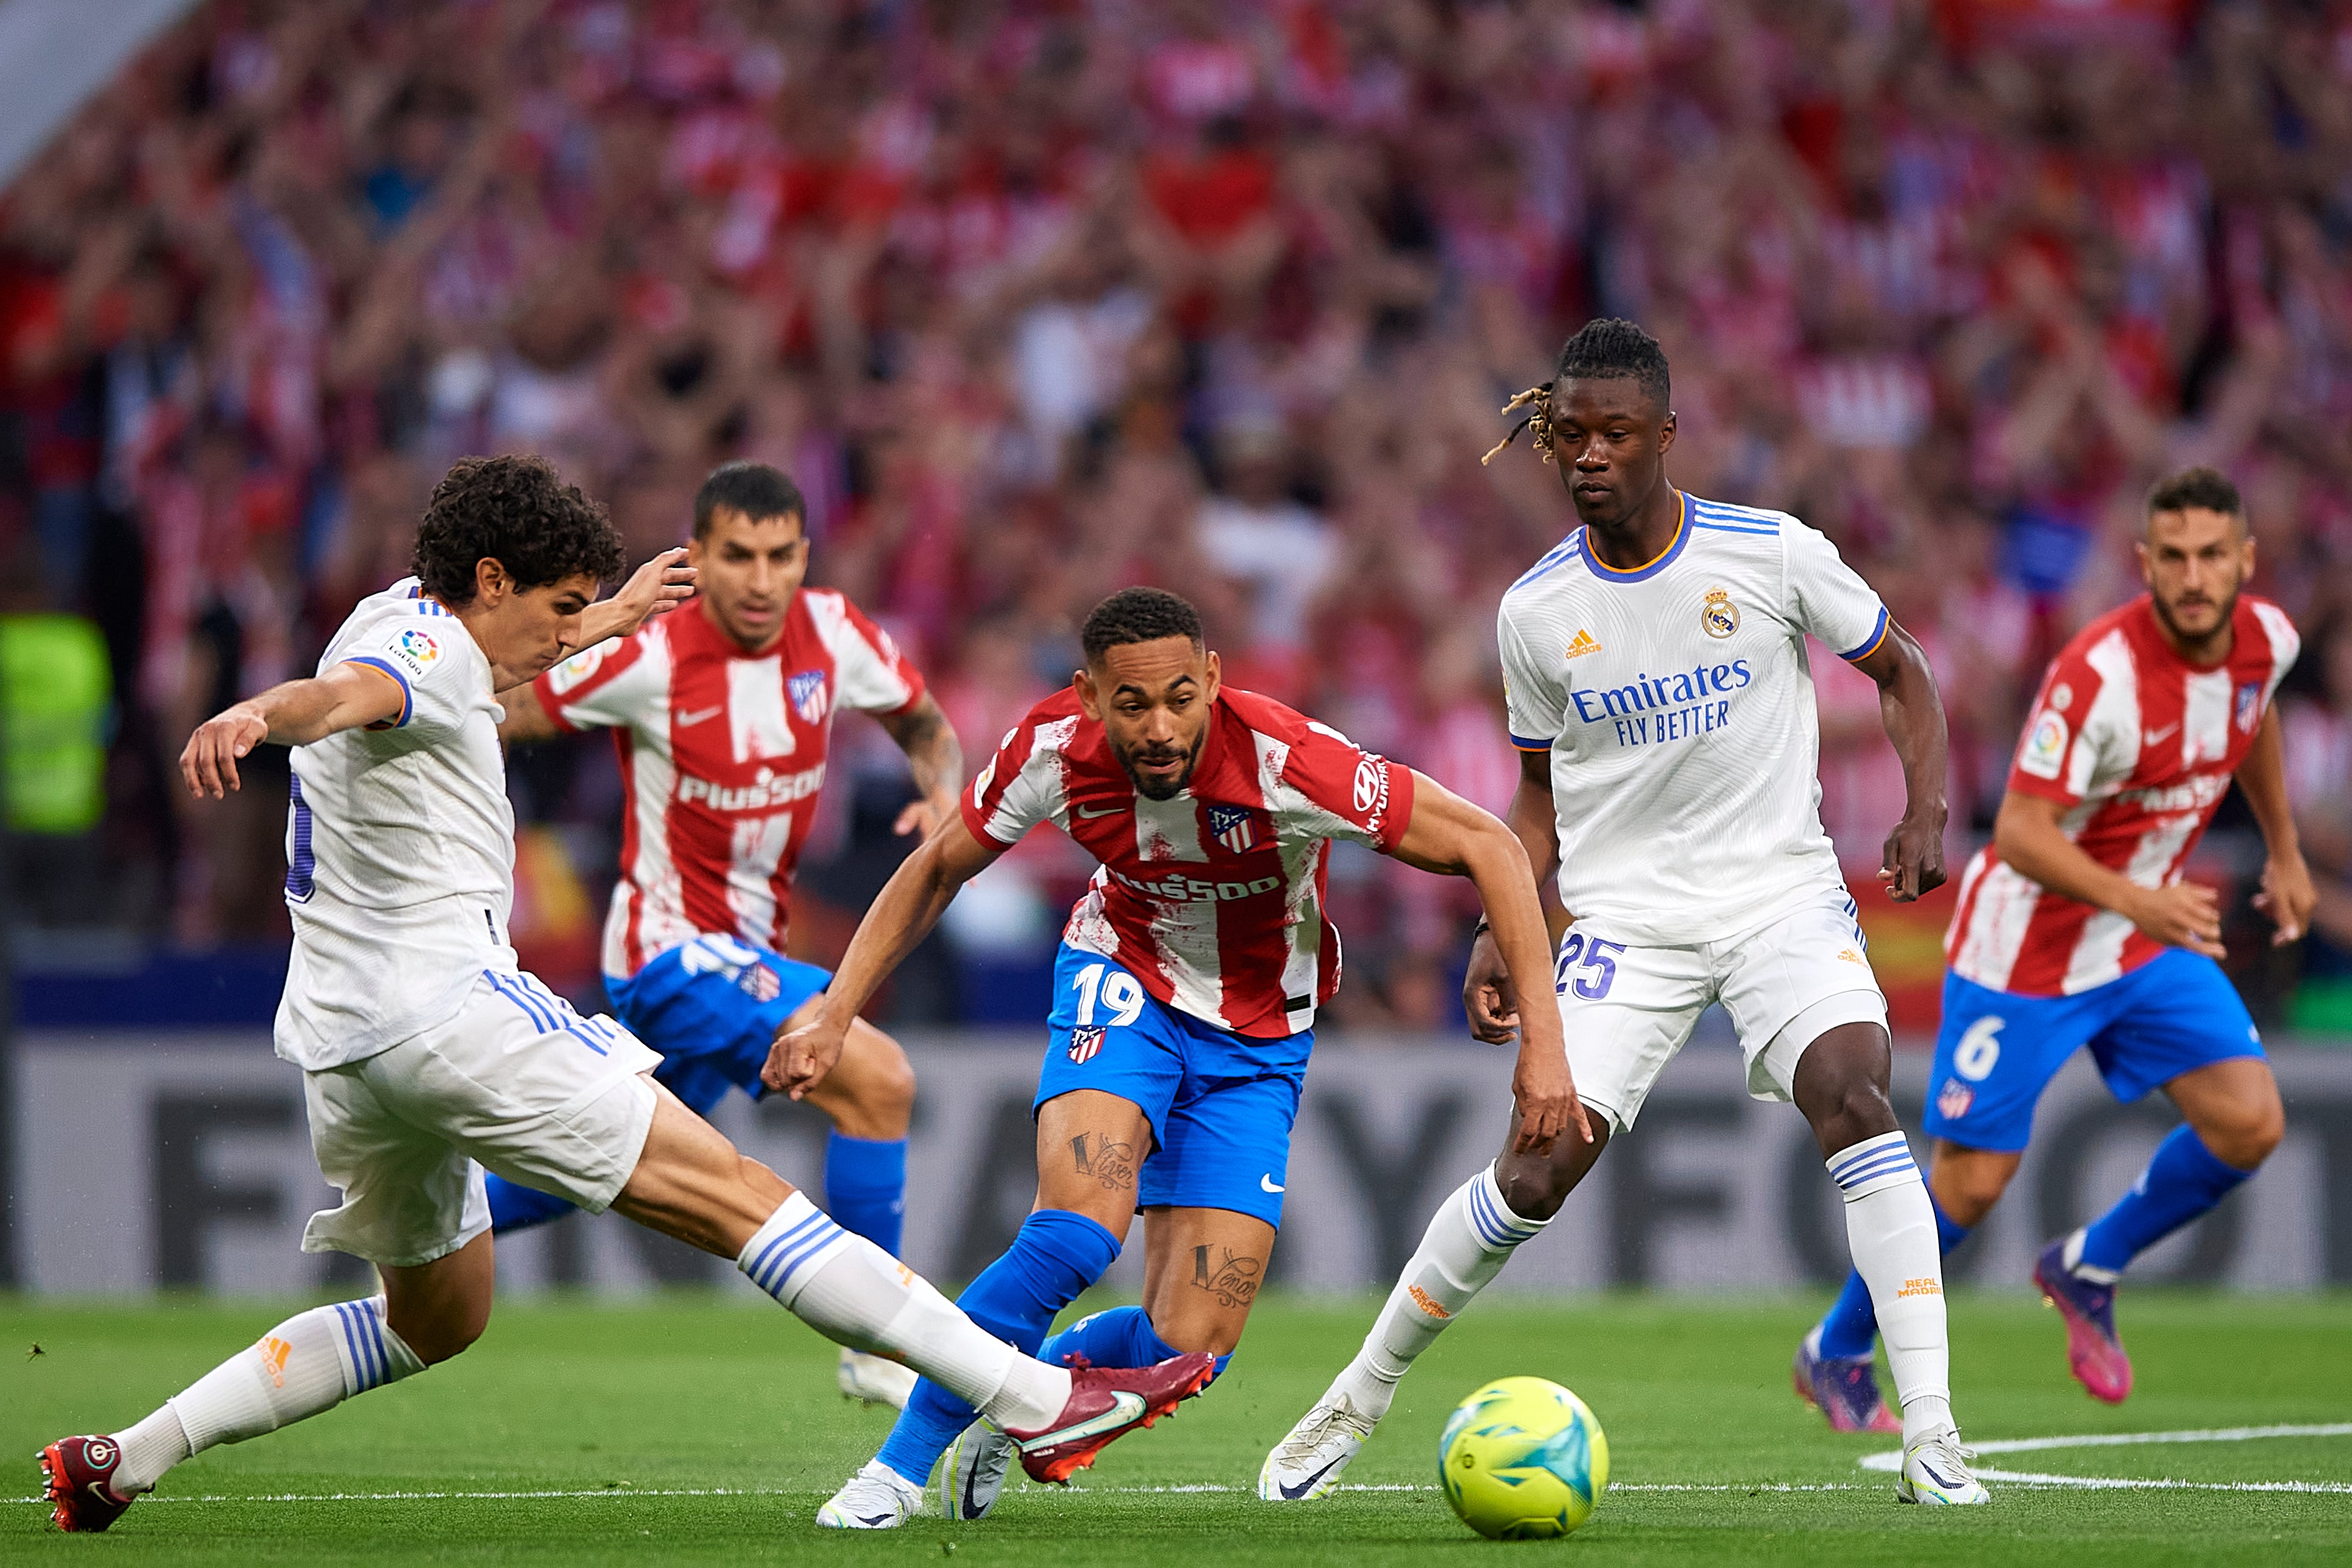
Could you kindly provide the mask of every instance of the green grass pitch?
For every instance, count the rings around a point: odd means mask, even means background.
[[[1856,1466],[1889,1438],[1833,1436],[1790,1396],[1786,1362],[1818,1300],[1696,1301],[1638,1296],[1484,1301],[1426,1357],[1339,1494],[1313,1505],[1262,1505],[1252,1490],[1259,1460],[1355,1345],[1373,1302],[1268,1299],[1232,1373],[1176,1420],[1121,1441],[1071,1490],[1016,1490],[979,1526],[927,1519],[888,1536],[837,1535],[813,1528],[814,1509],[881,1440],[889,1412],[848,1406],[832,1390],[832,1348],[779,1312],[688,1295],[628,1305],[517,1304],[501,1309],[483,1343],[457,1362],[289,1431],[200,1457],[101,1538],[61,1538],[47,1529],[31,1456],[49,1437],[127,1424],[283,1314],[271,1303],[99,1307],[0,1299],[0,1559],[133,1563],[627,1563],[814,1561],[1199,1564],[1260,1562],[1370,1565],[1528,1559],[1643,1564],[1733,1561],[1827,1564],[2352,1563],[2352,1434],[2001,1452],[1979,1463],[2042,1474],[2199,1483],[2163,1489],[1994,1485],[1990,1509],[1938,1511],[1897,1506],[1887,1477]],[[2064,1375],[2057,1319],[2018,1296],[1962,1295],[1953,1308],[1958,1406],[1972,1440],[2352,1422],[2352,1297],[2251,1299],[2127,1292],[2123,1315],[2141,1387],[2120,1410],[2094,1405]],[[1492,1375],[1544,1375],[1578,1389],[1608,1429],[1616,1483],[1587,1529],[1563,1543],[1488,1544],[1459,1527],[1433,1485],[1433,1438],[1453,1402]]]

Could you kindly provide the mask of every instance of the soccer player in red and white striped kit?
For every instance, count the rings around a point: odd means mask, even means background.
[[[2256,552],[2236,487],[2210,467],[2166,476],[2151,489],[2137,553],[2147,593],[2093,622],[2069,642],[2043,678],[1990,844],[1967,867],[1946,944],[1950,967],[1924,1127],[1936,1143],[1928,1183],[1946,1253],[1983,1220],[2020,1167],[2038,1096],[2077,1049],[2087,1045],[2111,1092],[2128,1103],[2160,1087],[2186,1118],[2159,1145],[2141,1176],[2102,1217],[2041,1249],[2033,1280],[2066,1321],[2070,1369],[2096,1399],[2118,1404],[2131,1390],[2132,1371],[2114,1323],[2115,1285],[2133,1258],[2209,1211],[2252,1174],[2283,1137],[2284,1109],[2255,1026],[2221,967],[2221,915],[2212,890],[2183,879],[2184,868],[2234,777],[2268,850],[2256,903],[2275,924],[2274,944],[2299,938],[2316,900],[2287,801],[2280,722],[2271,699],[2299,651],[2298,633],[2279,606],[2243,591]],[[1887,1425],[1870,1365],[1876,1322],[1858,1276],[1797,1353],[1799,1390],[1843,1430]]]
[[[866,915],[815,1019],[778,1041],[766,1081],[798,1096],[821,1085],[863,1000],[936,921],[961,885],[1039,826],[1051,822],[1101,862],[1064,931],[1037,1095],[1038,1200],[1012,1245],[959,1298],[966,1312],[1051,1364],[1133,1365],[1163,1360],[1163,1345],[1213,1353],[1221,1368],[1239,1340],[1270,1255],[1286,1185],[1288,1148],[1317,1016],[1340,982],[1339,939],[1327,915],[1326,867],[1331,841],[1352,841],[1424,870],[1469,878],[1486,905],[1502,958],[1515,975],[1545,975],[1550,950],[1528,854],[1503,822],[1429,779],[1262,695],[1225,686],[1192,606],[1163,591],[1133,587],[1098,603],[1082,627],[1083,668],[1013,727],[964,794],[961,812],[905,862]],[[998,1497],[1013,1451],[1006,1436],[941,1384],[924,1379],[878,1454],[819,1511],[821,1525],[891,1529],[921,1510],[925,1482],[944,1451],[941,1511],[961,1521],[984,1517]],[[1575,1094],[1552,992],[1531,985],[1516,1076],[1515,1146],[1535,1151],[1591,1135]],[[1144,1304],[1101,1312],[1045,1340],[1055,1315],[1110,1267],[1139,1209],[1146,1216]]]

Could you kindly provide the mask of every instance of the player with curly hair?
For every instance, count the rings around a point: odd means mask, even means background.
[[[331,640],[313,677],[282,684],[205,722],[180,758],[192,793],[217,798],[239,786],[237,763],[264,741],[293,747],[286,889],[296,940],[275,1030],[278,1053],[302,1070],[314,1154],[342,1202],[309,1221],[304,1249],[349,1251],[378,1267],[380,1292],[296,1313],[135,1424],[110,1435],[61,1437],[41,1452],[55,1522],[68,1531],[100,1531],[192,1453],[274,1431],[461,1353],[488,1325],[495,1277],[485,1172],[638,1222],[736,1262],[755,1283],[831,1339],[900,1358],[1014,1429],[1024,1468],[1040,1479],[1063,1479],[1116,1436],[1165,1412],[1211,1375],[1206,1354],[1120,1374],[1049,1368],[995,1339],[871,1242],[840,1229],[803,1195],[735,1148],[651,1077],[661,1058],[610,1017],[583,1017],[520,967],[507,937],[514,841],[498,729],[498,695],[529,682],[572,651],[625,634],[688,597],[695,575],[674,549],[646,564],[612,600],[595,599],[625,559],[604,512],[534,456],[461,461],[436,488],[419,530],[415,575],[362,601]]]

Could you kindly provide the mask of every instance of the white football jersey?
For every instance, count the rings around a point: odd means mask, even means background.
[[[1524,750],[1549,752],[1560,849],[1559,895],[1572,915],[1605,917],[1610,930],[1662,946],[1717,940],[1843,880],[1819,816],[1818,723],[1804,639],[1809,632],[1844,659],[1860,660],[1879,646],[1889,622],[1881,601],[1822,534],[1788,515],[1685,497],[1681,525],[1667,549],[1645,566],[1621,572],[1594,558],[1580,528],[1505,593],[1498,631],[1513,743]],[[1885,802],[1890,830],[1905,804]]]
[[[361,602],[330,643],[318,666],[321,674],[346,662],[368,665],[400,685],[404,701],[395,719],[292,748],[293,786],[288,833],[286,893],[296,936],[274,1032],[278,1055],[313,1071],[367,1058],[454,1017],[484,971],[512,972],[518,962],[506,936],[512,899],[514,820],[507,794],[489,663],[463,625],[409,578]]]

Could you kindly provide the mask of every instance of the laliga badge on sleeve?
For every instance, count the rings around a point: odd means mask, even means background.
[[[2061,772],[2069,737],[2065,721],[2056,711],[2045,710],[2036,721],[2019,756],[2018,767],[2021,771],[2034,777],[2055,780]]]

